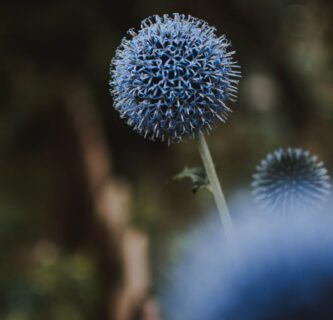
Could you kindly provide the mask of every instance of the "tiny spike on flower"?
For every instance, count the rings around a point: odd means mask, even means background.
[[[110,69],[110,91],[114,99],[115,108],[126,121],[137,132],[152,140],[167,140],[168,143],[182,140],[183,137],[194,136],[198,131],[211,130],[215,118],[224,122],[230,110],[225,104],[226,100],[235,101],[240,74],[239,67],[233,59],[234,52],[229,52],[230,42],[223,36],[217,37],[215,33],[216,29],[210,26],[204,21],[196,18],[175,13],[171,15],[155,16],[143,20],[139,31],[129,30],[130,39],[124,38],[117,50]]]
[[[314,212],[325,200],[330,191],[329,177],[327,171],[324,167],[322,162],[318,162],[316,156],[311,156],[308,151],[296,148],[289,148],[285,149],[279,149],[269,154],[257,167],[256,173],[253,176],[253,193],[258,203],[268,212],[281,216],[290,216],[310,212]]]

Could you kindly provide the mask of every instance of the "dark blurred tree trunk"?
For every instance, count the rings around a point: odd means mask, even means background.
[[[95,249],[98,257],[104,290],[103,299],[103,309],[98,319],[116,320],[147,319],[152,313],[145,314],[145,303],[149,300],[147,295],[149,282],[148,271],[148,239],[146,235],[127,226],[130,206],[130,191],[128,186],[123,182],[111,176],[111,160],[101,124],[96,114],[92,99],[82,85],[71,89],[69,93],[65,95],[65,103],[67,111],[67,115],[71,121],[76,134],[78,143],[80,147],[80,160],[83,165],[83,174],[85,178],[93,215],[93,229]]]
[[[67,108],[67,115],[71,121],[76,134],[80,150],[80,160],[83,165],[83,175],[85,178],[86,186],[91,204],[91,209],[94,216],[92,228],[94,248],[99,262],[99,268],[101,272],[101,282],[104,286],[103,299],[103,308],[101,316],[102,319],[115,319],[114,316],[116,307],[114,304],[122,282],[121,240],[125,229],[128,214],[129,196],[129,191],[125,184],[110,180],[111,160],[108,150],[107,145],[102,132],[101,126],[95,113],[91,98],[83,87],[74,87],[65,96],[65,104]]]

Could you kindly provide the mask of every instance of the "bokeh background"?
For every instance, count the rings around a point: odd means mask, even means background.
[[[142,19],[150,15],[178,12],[202,18],[230,39],[242,69],[239,98],[227,123],[219,126],[208,138],[227,198],[230,202],[250,190],[251,175],[259,160],[278,147],[294,146],[306,148],[319,156],[331,173],[333,169],[333,3],[329,0],[250,0],[87,0],[83,1],[73,0],[2,0],[0,4],[0,290],[0,318],[6,320],[158,319],[158,304],[160,287],[168,278],[168,268],[177,261],[184,242],[183,234],[215,208],[210,193],[204,190],[192,195],[190,181],[173,181],[172,177],[186,166],[197,166],[201,163],[193,140],[170,146],[146,141],[124,124],[113,109],[108,86],[110,61],[118,44],[129,28],[138,28]]]

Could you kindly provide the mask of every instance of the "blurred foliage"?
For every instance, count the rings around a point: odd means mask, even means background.
[[[77,84],[85,86],[91,95],[103,124],[112,155],[112,173],[129,181],[132,185],[133,197],[131,223],[146,230],[152,239],[153,288],[157,287],[173,254],[170,242],[211,209],[213,204],[209,192],[200,191],[193,197],[189,181],[173,182],[171,178],[185,166],[198,166],[200,162],[194,142],[190,141],[171,146],[147,141],[130,130],[112,108],[112,101],[108,92],[108,68],[115,49],[128,28],[139,26],[140,20],[149,15],[170,12],[184,12],[206,20],[230,38],[243,71],[239,99],[229,120],[207,138],[228,198],[239,189],[248,188],[255,165],[264,155],[278,147],[297,146],[309,149],[323,160],[331,173],[333,168],[332,130],[333,118],[333,3],[329,0],[277,0],[271,1],[247,0],[180,0],[68,1],[62,0],[32,1],[4,0],[0,2],[0,107],[0,176],[0,246],[1,250],[0,277],[0,318],[8,320],[43,319],[96,319],[101,303],[100,271],[94,252],[94,232],[91,227],[92,216],[78,143],[65,110],[64,99]]]
[[[93,319],[96,311],[95,306],[100,295],[98,289],[98,283],[96,275],[96,266],[93,260],[81,254],[71,255],[65,252],[55,243],[49,240],[43,239],[36,240],[34,233],[34,223],[31,215],[25,214],[19,206],[5,206],[2,200],[0,220],[0,257],[1,261],[0,268],[0,290],[1,294],[0,311],[0,318],[6,320],[71,319]]]
[[[54,248],[48,246],[48,244],[39,244],[40,247],[36,248],[37,259],[43,259],[43,261],[38,261],[34,262],[32,267],[21,273],[14,274],[9,272],[8,277],[9,283],[4,283],[1,290],[6,293],[6,299],[2,302],[6,302],[1,315],[1,319],[8,319],[12,320],[17,319],[32,319],[36,320],[49,319],[66,319],[70,320],[89,319],[93,319],[95,314],[94,306],[97,302],[98,294],[94,271],[89,260],[84,257],[79,255],[72,257],[66,255],[56,256],[52,256]]]

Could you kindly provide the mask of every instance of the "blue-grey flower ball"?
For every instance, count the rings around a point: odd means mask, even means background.
[[[281,216],[291,217],[297,213],[300,214],[314,212],[319,208],[326,199],[330,191],[330,181],[327,171],[324,167],[322,162],[318,162],[317,157],[313,155],[310,155],[308,151],[296,148],[289,148],[285,149],[279,149],[267,155],[257,167],[256,173],[253,176],[253,181],[252,185],[255,198],[265,211]]]
[[[316,320],[333,320],[333,249],[332,217],[328,216],[317,217],[312,215],[306,215],[302,224],[292,224],[289,220],[283,219],[276,221],[262,219],[247,221],[236,221],[237,233],[233,244],[226,246],[216,218],[201,222],[185,239],[181,251],[180,259],[176,259],[172,268],[168,270],[168,275],[160,295],[160,310],[165,319],[176,320]],[[248,214],[253,216],[254,212],[247,210]]]
[[[210,131],[213,126],[215,119],[225,121],[231,109],[226,105],[227,100],[236,101],[238,79],[241,75],[239,67],[233,58],[234,52],[229,50],[231,45],[224,35],[217,37],[215,28],[210,26],[204,21],[193,17],[180,14],[167,15],[150,17],[142,21],[140,29],[136,32],[132,29],[128,31],[130,39],[124,37],[111,63],[110,74],[110,91],[113,97],[115,108],[130,126],[137,132],[152,140],[158,140],[170,142],[181,141],[183,137],[194,136],[199,131]]]

